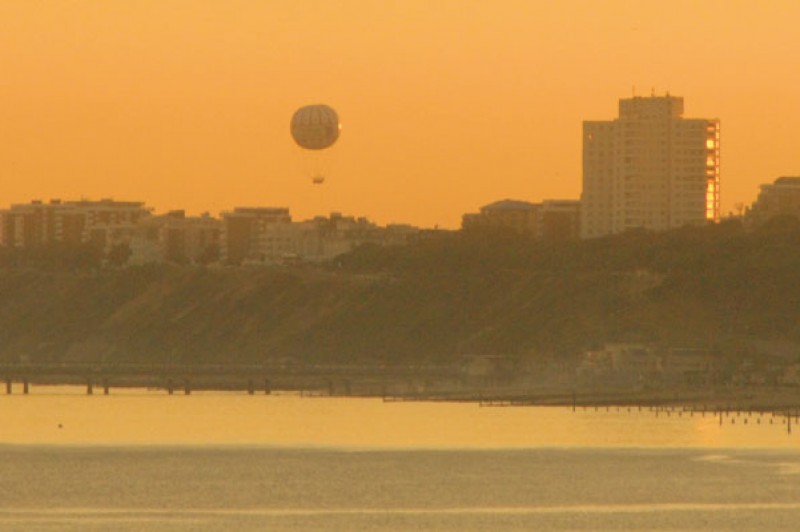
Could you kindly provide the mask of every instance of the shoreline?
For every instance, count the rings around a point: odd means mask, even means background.
[[[411,389],[406,382],[388,381],[367,382],[344,379],[263,379],[227,379],[223,378],[165,379],[160,376],[141,376],[133,378],[105,379],[101,377],[85,379],[44,377],[18,378],[6,378],[5,394],[0,389],[0,395],[25,395],[34,386],[73,386],[85,388],[87,395],[108,395],[116,388],[162,390],[165,394],[188,395],[192,393],[213,391],[260,395],[295,393],[309,397],[329,397],[378,398],[386,402],[453,402],[474,403],[484,407],[552,406],[578,408],[624,407],[629,408],[665,408],[699,412],[761,412],[800,416],[800,387],[780,386],[756,386],[680,387],[652,389],[556,387],[526,386],[434,386],[427,390]]]

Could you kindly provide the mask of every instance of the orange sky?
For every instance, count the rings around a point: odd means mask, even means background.
[[[458,227],[461,215],[497,199],[578,198],[581,184],[581,120],[614,118],[619,97],[665,91],[685,97],[686,117],[721,118],[723,212],[755,199],[759,185],[782,175],[800,175],[800,1],[699,1],[371,0],[1,0],[0,11],[0,207],[37,198],[139,199],[160,210],[185,207],[190,213],[217,212],[241,205],[289,206],[296,220],[332,210],[368,217],[378,223],[405,222],[426,226]],[[338,109],[344,128],[338,144],[325,156],[330,170],[325,186],[313,186],[287,130],[292,111],[302,105],[323,102]]]

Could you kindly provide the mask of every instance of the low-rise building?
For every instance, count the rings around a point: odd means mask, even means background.
[[[533,203],[519,200],[505,199],[481,207],[479,213],[469,213],[462,216],[462,229],[466,231],[503,228],[540,239],[553,240],[561,240],[578,238],[580,229],[580,202],[576,200],[545,200],[541,203]]]
[[[266,230],[273,225],[287,225],[291,223],[291,216],[287,207],[237,207],[231,212],[222,212],[222,230],[220,240],[220,257],[222,262],[226,264],[237,265],[248,262],[264,262],[266,259],[263,248]]]
[[[622,343],[605,344],[602,348],[586,352],[577,369],[577,374],[580,379],[591,382],[601,382],[619,384],[640,384],[656,382],[661,374],[661,360],[653,346],[646,344]]]
[[[580,238],[580,200],[560,200],[552,199],[550,200],[544,200],[539,211],[539,219],[537,237],[547,240],[567,240]]]
[[[384,244],[385,230],[364,218],[357,218],[334,212],[327,217],[319,216],[310,220],[288,224],[274,224],[266,228],[260,246],[262,260],[269,262],[282,262],[287,259],[311,262],[328,260],[348,252],[357,246],[366,243]]]
[[[328,260],[345,253],[362,244],[371,243],[382,245],[388,243],[405,243],[409,236],[418,232],[409,226],[382,228],[362,217],[345,216],[337,212],[300,222],[293,222],[287,208],[238,208],[230,213],[224,213],[221,237],[221,253],[223,262],[227,264],[271,264],[292,261],[311,262]]]
[[[745,220],[753,226],[758,226],[775,217],[788,215],[800,218],[800,177],[779,177],[771,184],[761,184],[759,196],[747,213]]]
[[[183,210],[175,210],[162,215],[152,216],[141,221],[136,234],[130,243],[131,253],[129,264],[137,264],[166,261],[175,263],[206,264],[217,261],[219,256],[222,222],[206,213],[199,216],[187,216]]]
[[[712,382],[714,368],[714,360],[707,349],[701,348],[682,348],[672,347],[666,349],[662,355],[661,365],[664,379],[673,383],[690,384],[700,384]]]
[[[542,205],[520,200],[504,199],[481,207],[479,213],[473,213],[465,214],[462,218],[462,230],[469,230],[491,228],[500,228],[509,229],[520,233],[534,236],[538,234],[539,228],[539,216]]]
[[[16,204],[0,212],[0,245],[15,248],[28,248],[56,243],[93,245],[105,253],[105,258],[115,265],[163,262],[206,264],[218,261],[230,265],[244,265],[325,261],[345,253],[362,244],[401,245],[421,234],[420,230],[412,226],[397,224],[382,228],[362,217],[345,216],[337,212],[300,222],[293,222],[288,207],[238,207],[217,219],[206,213],[200,216],[187,216],[184,210],[177,210],[154,216],[142,202],[123,202],[105,199],[98,201],[83,200],[64,202],[55,199],[47,203],[36,201],[26,204]]]

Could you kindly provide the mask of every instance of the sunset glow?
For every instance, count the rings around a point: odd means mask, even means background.
[[[286,206],[297,220],[332,210],[369,218],[379,223],[406,222],[424,226],[458,227],[462,214],[501,198],[534,201],[581,196],[581,121],[612,118],[619,99],[635,94],[681,94],[686,100],[686,115],[721,119],[724,140],[722,213],[755,200],[760,184],[800,171],[791,125],[800,122],[800,41],[797,37],[798,2],[678,1],[663,3],[626,1],[590,2],[407,0],[400,2],[345,0],[341,2],[226,0],[113,1],[5,0],[0,5],[0,92],[2,205],[49,198],[142,200],[159,211],[176,208],[215,213],[241,205]],[[296,108],[321,101],[334,107],[346,125],[334,149],[336,163],[322,185],[315,186],[297,163],[297,154],[287,129]]]

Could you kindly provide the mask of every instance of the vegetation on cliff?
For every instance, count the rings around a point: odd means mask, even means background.
[[[737,222],[659,233],[635,232],[591,241],[537,242],[510,233],[435,232],[406,246],[387,248],[365,246],[326,265],[261,268],[202,268],[165,265],[123,268],[99,268],[96,258],[69,250],[3,251],[0,255],[0,357],[4,360],[54,361],[241,362],[284,361],[296,363],[333,362],[443,362],[478,353],[541,357],[569,357],[607,342],[635,341],[677,346],[700,346],[726,352],[745,351],[751,339],[800,341],[800,222],[780,218],[750,233]]]

